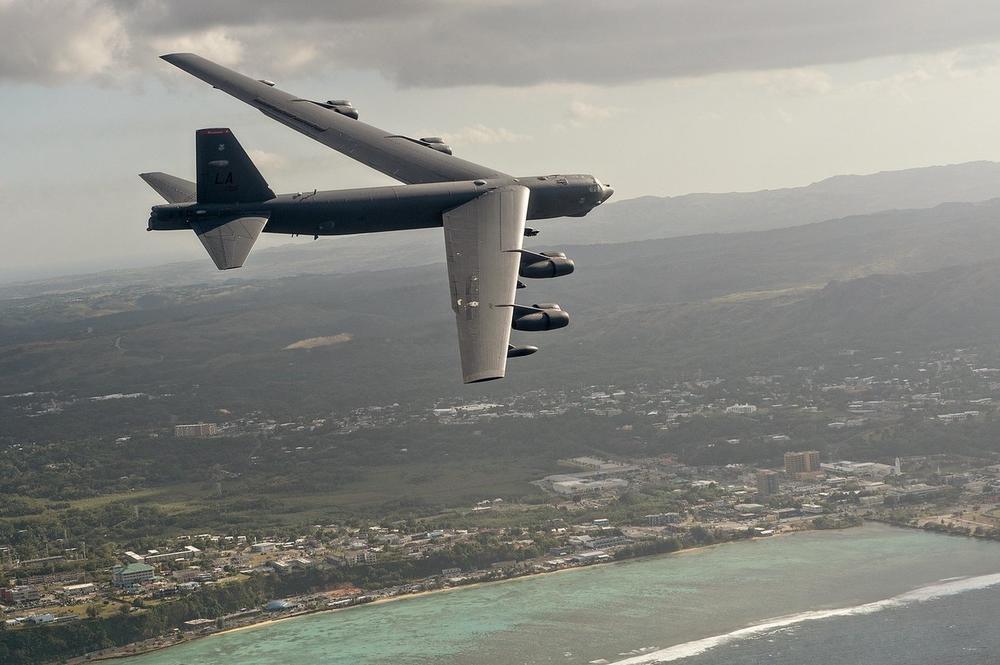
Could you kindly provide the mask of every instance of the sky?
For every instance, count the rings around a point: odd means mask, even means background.
[[[196,128],[230,126],[277,193],[387,184],[392,181],[273,121],[158,59],[163,52],[192,51],[309,99],[351,99],[364,120],[395,133],[444,136],[460,156],[513,174],[592,173],[615,187],[615,201],[639,196],[756,190],[805,185],[830,176],[1000,158],[1000,4],[993,0],[602,0],[492,0],[312,0],[275,2],[258,0],[0,0],[0,281],[206,257],[192,233],[146,233],[148,208],[162,201],[135,174],[154,169],[193,179]],[[282,236],[259,244],[287,244]]]

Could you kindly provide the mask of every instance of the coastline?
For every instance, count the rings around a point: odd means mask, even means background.
[[[273,625],[304,617],[351,610],[451,592],[540,578],[544,576],[601,568],[665,557],[694,554],[733,544],[772,540],[778,537],[818,531],[810,528],[784,531],[770,536],[746,538],[684,548],[675,551],[641,555],[628,558],[544,571],[536,571],[495,580],[488,580],[379,598],[370,602],[344,607],[332,608],[326,607],[293,612],[286,615],[205,633],[186,635],[183,639],[164,644],[154,644],[149,648],[136,651],[125,651],[135,647],[136,643],[115,648],[113,653],[89,658],[81,657],[65,661],[72,664],[104,660],[115,660],[143,655],[200,640],[237,632],[266,628]],[[843,530],[858,528],[850,525],[836,530]]]

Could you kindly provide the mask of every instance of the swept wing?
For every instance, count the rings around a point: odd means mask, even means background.
[[[451,296],[451,304],[456,316],[463,377],[466,383],[502,378],[505,372],[522,243],[530,190],[522,186],[507,186],[490,191],[443,215],[446,254]]]
[[[256,108],[271,118],[395,179],[407,184],[470,180],[505,176],[496,170],[441,152],[421,142],[374,127],[332,109],[329,105],[297,97],[262,81],[256,80],[191,53],[177,53],[161,56],[168,62]]]

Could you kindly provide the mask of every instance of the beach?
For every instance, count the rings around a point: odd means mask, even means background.
[[[925,601],[907,600],[906,594],[918,594],[952,576],[974,581],[949,592],[957,600],[992,585],[991,575],[1000,572],[1000,544],[875,525],[834,532],[806,532],[793,537],[744,542],[581,569],[562,575],[538,575],[401,597],[360,607],[279,620],[219,634],[125,661],[137,665],[259,663],[281,661],[339,663],[526,663],[657,662],[650,655],[709,639],[683,658],[708,658],[768,633],[803,629],[805,617],[821,611],[808,628],[856,619],[856,608],[875,604],[870,616],[882,616]],[[780,617],[798,617],[788,623],[766,627]],[[759,624],[765,628],[721,638]]]

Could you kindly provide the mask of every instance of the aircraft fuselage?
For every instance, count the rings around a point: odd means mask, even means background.
[[[550,175],[527,177],[401,185],[340,190],[305,192],[279,195],[267,201],[226,204],[182,203],[153,206],[147,230],[169,230],[190,229],[190,222],[215,217],[258,214],[269,219],[263,232],[311,235],[344,235],[424,228],[441,227],[443,213],[471,201],[486,192],[509,184],[521,184],[530,190],[527,219],[531,220],[570,216],[583,216],[610,196],[612,191],[591,175]]]

